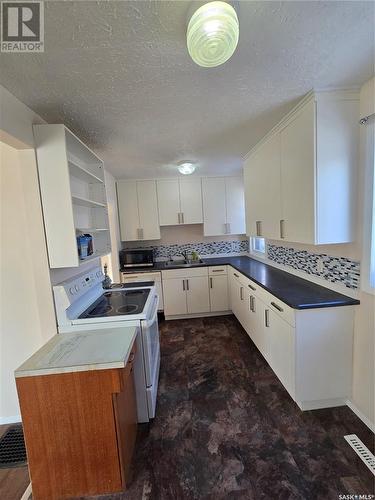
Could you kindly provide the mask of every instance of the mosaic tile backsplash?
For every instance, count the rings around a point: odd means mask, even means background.
[[[226,240],[224,241],[188,243],[186,244],[171,244],[155,246],[149,246],[154,249],[154,258],[168,258],[172,256],[179,256],[183,252],[191,253],[192,251],[196,251],[199,255],[204,256],[219,254],[225,255],[226,254],[249,252],[249,241],[247,240],[239,241],[241,240]]]
[[[351,289],[356,289],[359,287],[360,275],[360,262],[342,257],[335,257],[324,254],[314,254],[304,250],[301,250],[269,244],[267,247],[267,258],[279,264],[290,266],[295,269],[320,277],[334,283],[340,283]]]

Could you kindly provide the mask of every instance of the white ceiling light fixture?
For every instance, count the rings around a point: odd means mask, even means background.
[[[195,164],[189,161],[184,161],[179,163],[178,168],[179,172],[184,175],[188,175],[192,174],[195,170],[196,168]]]
[[[187,45],[189,53],[194,62],[200,66],[205,67],[216,67],[226,62],[233,54],[237,46],[239,38],[239,23],[236,11],[230,4],[222,1],[214,1],[203,5],[195,11],[190,20],[187,29]]]

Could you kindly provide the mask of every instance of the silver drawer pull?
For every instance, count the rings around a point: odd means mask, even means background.
[[[283,239],[285,238],[285,232],[284,228],[285,220],[280,220],[280,238]]]
[[[270,326],[269,317],[269,311],[267,308],[265,311],[265,326],[268,327]]]
[[[224,272],[224,269],[219,269],[215,270],[212,270],[213,273],[218,272]]]
[[[235,273],[233,273],[234,276],[238,278],[239,278],[239,275]]]
[[[251,290],[255,291],[257,289],[255,287],[250,284],[248,284],[248,286]]]
[[[271,305],[276,308],[279,312],[283,312],[283,308],[282,308],[275,303],[276,302],[271,302]]]
[[[240,297],[241,301],[244,299],[243,294],[243,287],[240,287]]]
[[[213,286],[213,280],[214,279],[210,278],[210,287],[212,290]]]

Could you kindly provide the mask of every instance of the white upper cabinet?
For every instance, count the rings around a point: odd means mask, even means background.
[[[62,124],[54,125],[37,125],[33,127],[36,146],[37,162],[44,222],[50,268],[76,267],[88,260],[102,256],[111,252],[110,238],[103,163],[87,146]],[[83,258],[79,257],[76,237],[81,234],[88,234],[92,235],[93,253]]]
[[[281,185],[282,201],[281,224],[285,226],[281,228],[281,236],[290,241],[305,243],[315,243],[315,213],[314,209],[315,203],[315,188],[314,184],[315,178],[315,102],[310,100],[302,109],[280,133],[281,143]]]
[[[204,222],[204,236],[210,236],[232,234],[245,234],[245,217],[243,181],[241,177],[217,177],[215,178],[202,178],[202,185],[203,204]]]
[[[244,169],[244,177],[246,197],[246,231],[248,235],[256,235],[261,236],[266,235],[271,239],[278,239],[280,235],[280,229],[279,225],[281,209],[280,168],[280,134],[276,133],[267,140],[264,144],[247,162]]]
[[[358,93],[346,91],[311,93],[290,113],[251,151],[245,164],[244,173],[246,188],[246,213],[247,235],[252,236],[260,236],[271,239],[284,239],[288,241],[309,244],[343,243],[353,241],[356,198],[355,192],[358,144]]]
[[[191,177],[193,178],[169,179],[165,179],[157,180],[157,187],[159,214],[160,226],[186,224],[196,224],[203,223],[202,204],[201,178]]]
[[[191,178],[183,178],[179,179],[180,197],[182,220],[182,224],[194,224],[203,223],[202,193],[201,178],[189,177]]]
[[[155,180],[140,180],[136,181],[117,181],[117,190],[121,241],[127,241],[152,240],[160,239],[160,232],[156,186]]]
[[[244,190],[243,177],[229,177],[225,179],[226,187],[226,205],[228,234],[244,234],[246,230],[245,225],[245,213]]]

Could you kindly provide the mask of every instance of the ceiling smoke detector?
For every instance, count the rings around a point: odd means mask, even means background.
[[[233,54],[237,46],[239,38],[239,23],[236,11],[230,4],[222,1],[213,1],[203,5],[194,12],[188,24],[187,33],[187,45],[189,53],[194,62],[200,66],[205,67],[216,67],[226,62]]]
[[[178,169],[181,174],[188,175],[192,174],[194,172],[196,168],[195,164],[189,161],[182,161],[184,162],[180,162],[178,166]]]

